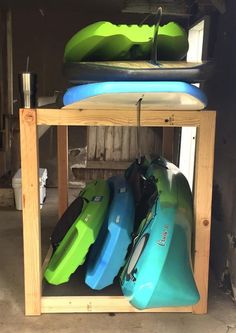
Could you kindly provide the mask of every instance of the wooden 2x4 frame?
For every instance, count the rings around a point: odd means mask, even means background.
[[[59,216],[67,208],[67,175],[68,171],[67,158],[68,149],[67,126],[137,126],[137,122],[135,108],[110,110],[105,110],[93,108],[89,104],[89,108],[84,108],[77,110],[73,109],[20,109],[20,131],[21,153],[22,183],[23,225],[24,257],[25,310],[25,315],[39,315],[43,313],[90,312],[138,312],[138,310],[131,306],[126,298],[121,296],[42,296],[42,270],[40,220],[39,187],[38,168],[39,170],[37,127],[41,125],[58,125],[58,182],[59,204]],[[200,302],[194,306],[150,309],[145,312],[190,312],[199,314],[207,313],[208,278],[211,219],[211,211],[214,153],[215,127],[216,111],[168,111],[146,110],[141,112],[140,126],[165,127],[176,127],[193,126],[197,127],[197,145],[195,163],[194,190],[195,245],[194,256],[194,274],[200,295]]]

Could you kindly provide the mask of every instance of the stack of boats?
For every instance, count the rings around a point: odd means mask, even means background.
[[[132,305],[140,309],[168,306],[180,306],[196,304],[199,300],[199,295],[193,276],[191,258],[191,242],[193,231],[193,213],[192,194],[186,179],[176,166],[161,157],[151,160],[144,158],[134,162],[122,176],[114,176],[106,180],[97,180],[90,182],[70,206],[58,222],[51,236],[53,253],[44,273],[46,282],[57,285],[69,281],[71,275],[83,265],[85,269],[85,283],[92,289],[100,290],[112,284],[115,278],[119,278],[122,292],[128,298]],[[86,27],[73,36],[66,46],[65,51],[64,72],[70,83],[77,85],[68,89],[64,96],[65,107],[74,108],[88,101],[104,106],[119,103],[120,107],[136,104],[142,98],[142,108],[177,110],[200,110],[206,106],[206,97],[202,91],[190,83],[204,80],[208,74],[208,66],[204,64],[189,64],[182,60],[186,55],[188,48],[187,33],[174,21],[159,27],[144,25],[114,25],[108,22],[97,22]]]

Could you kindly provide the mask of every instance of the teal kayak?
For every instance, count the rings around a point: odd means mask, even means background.
[[[138,230],[130,255],[121,275],[121,284],[123,293],[129,300],[132,305],[139,309],[162,307],[189,306],[199,302],[199,294],[194,280],[191,259],[191,241],[193,230],[193,216],[192,195],[187,180],[181,173],[177,167],[162,158],[157,158],[149,167],[146,174],[147,179],[153,179],[156,184],[158,195],[156,200],[151,210],[141,224]]]
[[[155,30],[155,25],[124,25],[126,24],[117,25],[104,21],[100,21],[87,26],[75,34],[66,44],[64,54],[64,62],[92,61],[123,60],[149,60],[151,56],[151,52]],[[181,26],[174,22],[169,22],[167,25],[159,26],[157,44],[157,52],[159,60],[180,60],[185,57],[188,49],[188,40],[186,32]]]

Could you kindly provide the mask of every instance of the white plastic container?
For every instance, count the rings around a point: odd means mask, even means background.
[[[16,209],[18,210],[22,210],[22,190],[21,173],[21,169],[19,169],[16,173],[12,179],[12,185],[14,192]],[[39,170],[39,176],[40,196],[40,208],[42,208],[44,202],[46,197],[46,186],[45,188],[47,177],[47,169],[41,168]]]

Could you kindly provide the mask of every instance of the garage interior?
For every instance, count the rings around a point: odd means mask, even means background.
[[[0,43],[1,47],[0,62],[0,173],[1,259],[2,267],[0,277],[1,292],[0,305],[1,310],[0,321],[1,332],[42,332],[74,332],[82,328],[85,332],[116,331],[130,332],[135,329],[154,332],[189,332],[189,330],[207,332],[236,332],[235,300],[236,296],[236,227],[235,218],[236,184],[235,180],[236,160],[234,140],[235,128],[234,95],[236,63],[236,44],[235,25],[236,3],[232,0],[211,0],[147,1],[141,0],[89,1],[35,1],[34,3],[24,0],[20,4],[16,1],[3,1],[0,5]],[[38,78],[37,93],[39,105],[50,105],[50,109],[62,107],[61,98],[68,85],[62,71],[63,56],[65,44],[72,35],[87,25],[96,21],[109,21],[115,24],[139,24],[145,19],[152,25],[154,18],[150,14],[156,6],[162,6],[163,10],[162,24],[173,20],[180,23],[187,31],[204,19],[205,24],[203,41],[202,60],[214,61],[214,70],[210,78],[200,86],[208,97],[207,109],[217,111],[212,208],[212,217],[208,314],[202,315],[175,313],[119,313],[97,314],[93,313],[79,314],[44,314],[39,317],[25,317],[24,312],[22,213],[15,209],[14,194],[11,184],[13,176],[20,167],[20,144],[18,74],[25,70],[28,58],[30,71],[36,73]],[[80,128],[79,132],[75,126],[69,128],[69,195],[70,201],[77,195],[84,184],[91,179],[106,178],[123,172],[136,156],[136,130],[121,128]],[[39,154],[40,166],[48,170],[47,189],[47,197],[41,212],[42,255],[44,259],[49,245],[49,236],[58,218],[57,209],[57,128],[52,126],[39,138]],[[179,128],[166,134],[161,128],[142,128],[141,136],[148,139],[142,141],[142,150],[147,154],[161,154],[178,165],[179,161],[181,135]],[[128,150],[124,143],[128,139],[129,143]],[[96,150],[91,138],[97,142]],[[109,290],[111,294],[117,291]],[[52,288],[49,293],[54,293]]]

